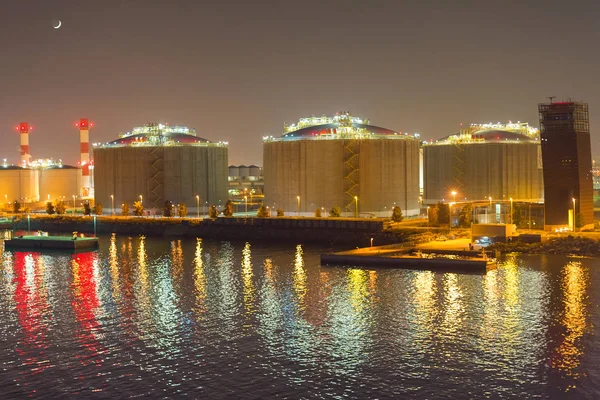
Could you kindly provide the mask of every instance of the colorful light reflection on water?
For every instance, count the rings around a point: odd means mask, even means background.
[[[101,251],[71,255],[27,252],[3,252],[0,279],[0,352],[3,398],[38,396],[171,397],[180,395],[215,397],[409,397],[413,398],[569,396],[591,398],[600,396],[600,352],[598,344],[598,296],[595,290],[600,284],[600,260],[544,256],[506,256],[498,269],[482,276],[424,271],[320,267],[318,255],[324,250],[304,245],[270,245],[262,243],[239,243],[118,237],[102,238]]]

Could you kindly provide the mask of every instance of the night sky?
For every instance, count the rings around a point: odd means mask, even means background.
[[[600,79],[600,3],[589,1],[302,1],[47,1],[4,1],[0,6],[0,55],[0,157],[17,163],[19,138],[14,126],[25,120],[35,127],[29,140],[33,158],[56,158],[72,164],[78,159],[78,133],[73,123],[84,116],[97,125],[91,132],[91,142],[108,141],[150,120],[194,127],[202,138],[229,141],[229,164],[262,164],[262,135],[281,135],[284,122],[291,123],[302,117],[346,110],[377,125],[402,132],[418,132],[427,140],[457,132],[460,123],[520,120],[538,126],[537,105],[549,96],[589,102],[593,151],[600,156]],[[63,27],[55,31],[51,20],[60,18]]]

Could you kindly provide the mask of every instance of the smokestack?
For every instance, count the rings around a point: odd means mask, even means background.
[[[31,157],[29,151],[29,134],[30,128],[28,122],[21,122],[17,129],[20,134],[20,154],[21,164],[25,166],[29,165]]]
[[[87,118],[81,118],[79,122],[76,126],[78,126],[80,133],[80,163],[82,170],[82,184],[83,196],[89,196],[91,192],[91,187],[90,170],[89,166],[90,162],[89,157],[89,131],[90,125]]]

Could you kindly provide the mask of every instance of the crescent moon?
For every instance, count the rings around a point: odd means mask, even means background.
[[[58,21],[58,25],[57,23],[56,27],[53,23],[53,28],[55,29],[59,29],[61,27],[62,23],[59,19]]]

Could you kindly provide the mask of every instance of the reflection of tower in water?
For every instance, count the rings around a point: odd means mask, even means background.
[[[194,263],[194,272],[193,276],[194,284],[194,288],[196,300],[196,304],[195,309],[197,313],[206,311],[204,304],[207,295],[206,284],[206,275],[204,270],[204,266],[202,258],[203,247],[202,246],[202,239],[197,237],[196,241]]]
[[[565,329],[562,342],[557,346],[555,354],[552,359],[552,367],[564,371],[567,375],[575,378],[579,378],[579,373],[575,372],[581,361],[583,354],[583,346],[582,339],[584,335],[590,328],[588,308],[588,298],[587,291],[589,283],[589,277],[588,270],[582,266],[581,262],[577,261],[571,261],[563,267],[561,282],[563,311],[562,314],[561,323]]]

